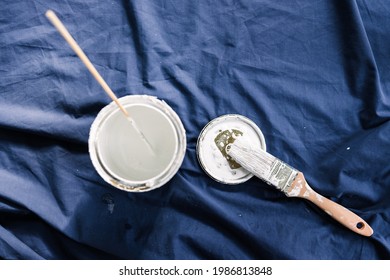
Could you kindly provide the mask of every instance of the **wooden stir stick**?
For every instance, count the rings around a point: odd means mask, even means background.
[[[128,119],[130,117],[126,109],[123,107],[114,93],[104,80],[88,58],[80,47],[74,39],[60,20],[52,10],[48,10],[45,14],[46,16],[56,28],[60,34],[61,34],[88,69],[93,76],[113,101],[117,104],[120,109],[125,115]]]
[[[48,10],[45,14],[46,16],[56,28],[60,34],[61,34],[88,69],[93,76],[102,87],[109,96],[116,104],[124,114],[135,130],[138,135],[140,136],[147,146],[152,155],[155,155],[154,150],[151,144],[142,132],[138,127],[133,119],[129,115],[127,111],[122,105],[114,93],[101,76],[91,62],[77,43],[60,20],[52,10]]]

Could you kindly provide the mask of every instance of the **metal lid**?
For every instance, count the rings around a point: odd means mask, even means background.
[[[219,182],[227,184],[238,184],[246,181],[253,177],[253,174],[243,168],[233,161],[226,158],[224,147],[224,143],[228,140],[229,136],[236,137],[234,136],[242,135],[249,138],[261,149],[266,150],[266,145],[264,137],[258,126],[251,120],[243,116],[235,114],[227,114],[219,117],[209,122],[203,129],[198,137],[197,146],[197,154],[198,160],[202,168],[210,177]]]

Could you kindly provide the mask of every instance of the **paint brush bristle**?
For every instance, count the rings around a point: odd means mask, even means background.
[[[247,170],[267,183],[274,186],[282,191],[286,193],[289,186],[296,176],[298,171],[288,165],[260,148],[253,147],[249,140],[242,136],[236,139],[233,143],[227,146],[227,153],[238,163]]]

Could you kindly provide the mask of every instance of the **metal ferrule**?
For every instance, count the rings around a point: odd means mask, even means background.
[[[298,171],[287,164],[280,160],[276,159],[272,165],[271,168],[268,179],[269,183],[274,186],[286,194],[287,194],[288,191],[292,183],[296,177],[298,173]]]

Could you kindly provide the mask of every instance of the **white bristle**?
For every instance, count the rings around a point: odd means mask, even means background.
[[[268,178],[273,164],[276,159],[275,157],[259,148],[255,149],[248,140],[244,137],[238,137],[230,146],[227,151],[230,156],[238,163],[247,170],[259,177],[266,179]]]
[[[245,137],[241,136],[236,139],[233,144],[229,144],[226,151],[232,158],[244,168],[256,176],[284,192],[286,192],[292,181],[299,172],[285,163],[258,147],[253,146]]]

